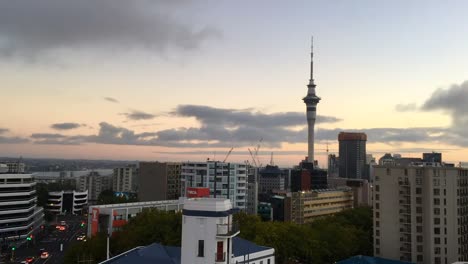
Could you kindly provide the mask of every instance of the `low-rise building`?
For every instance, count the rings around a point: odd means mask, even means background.
[[[71,191],[59,191],[55,192],[48,192],[48,199],[46,209],[48,212],[56,214],[83,214],[86,210],[88,203],[88,191],[83,192]]]
[[[87,229],[88,236],[92,236],[101,231],[105,231],[111,234],[127,223],[132,217],[134,217],[145,209],[150,208],[154,208],[159,210],[172,211],[178,211],[182,210],[185,199],[180,199],[176,200],[157,201],[145,202],[125,203],[119,204],[97,205],[90,206],[88,210],[88,231]]]
[[[298,224],[302,224],[310,222],[317,218],[337,213],[344,210],[353,208],[354,201],[353,192],[350,188],[346,189],[327,189],[307,191],[293,192],[291,195],[291,221]]]
[[[200,198],[198,199],[186,199],[183,211],[181,247],[171,247],[165,246],[155,243],[146,247],[138,247],[123,253],[103,262],[108,264],[112,263],[127,264],[133,263],[203,264],[210,263],[225,264],[252,263],[275,264],[275,249],[257,245],[249,241],[236,237],[240,232],[238,224],[233,220],[233,214],[236,210],[232,206],[230,200],[221,198]]]

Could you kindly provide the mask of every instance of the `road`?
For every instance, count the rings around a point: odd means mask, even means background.
[[[58,224],[61,221],[66,221],[67,227],[64,231],[60,231],[52,227],[48,230],[44,231],[44,235],[37,235],[37,238],[17,248],[15,252],[15,261],[9,263],[19,263],[29,257],[34,257],[35,259],[34,264],[60,264],[64,262],[64,254],[67,248],[68,248],[75,243],[80,243],[82,242],[75,239],[86,232],[86,228],[80,226],[82,221],[84,218],[80,216],[58,216]],[[40,259],[40,250],[43,249],[49,253],[49,257],[46,259]]]

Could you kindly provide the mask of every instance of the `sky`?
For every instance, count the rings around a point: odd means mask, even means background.
[[[387,152],[419,158],[422,152],[442,152],[444,160],[450,162],[468,161],[468,48],[468,29],[465,11],[468,7],[467,1],[298,1],[260,0],[256,1],[120,0],[14,0],[0,0],[0,97],[2,108],[0,119],[0,156],[46,158],[179,161],[224,160],[232,147],[232,152],[226,161],[241,162],[251,159],[249,151],[260,147],[259,160],[263,164],[296,165],[308,154],[304,98],[309,78],[311,35],[314,39],[314,76],[317,94],[322,98],[317,107],[316,140],[316,157],[322,167],[326,167],[326,154],[338,152],[337,134],[342,131],[364,132],[368,135],[367,152],[378,158]]]

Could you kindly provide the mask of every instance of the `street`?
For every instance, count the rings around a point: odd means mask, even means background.
[[[7,263],[20,263],[30,257],[34,257],[34,261],[31,263],[40,264],[60,264],[64,262],[64,254],[67,248],[76,243],[83,243],[75,238],[86,233],[86,227],[81,227],[82,220],[84,220],[84,217],[78,216],[58,216],[57,221],[59,225],[61,221],[65,221],[66,225],[65,230],[61,231],[57,229],[53,226],[45,229],[43,235],[39,234],[36,238],[18,247],[14,253],[14,262],[4,262]],[[40,259],[41,251],[45,251],[49,254],[48,258]]]

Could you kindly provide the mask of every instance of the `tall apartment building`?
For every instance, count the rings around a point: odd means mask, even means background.
[[[181,195],[185,196],[186,189],[189,187],[205,187],[210,189],[210,197],[223,198],[230,199],[234,207],[244,210],[247,208],[247,181],[248,167],[246,164],[236,163],[226,163],[220,162],[209,161],[205,162],[186,162],[182,164],[182,169],[181,178],[182,184]],[[215,182],[215,174],[216,176],[216,185]]]
[[[14,245],[15,241],[25,241],[26,237],[39,231],[44,222],[44,213],[42,207],[37,207],[37,198],[35,188],[36,184],[31,174],[8,173],[9,169],[6,164],[0,164],[0,236],[2,239],[2,243]]]
[[[339,177],[345,178],[364,179],[369,179],[366,172],[366,145],[367,137],[365,133],[340,132],[338,136],[339,146]]]
[[[397,165],[391,164],[375,166],[375,176],[373,197],[374,219],[374,252],[375,256],[420,263],[444,264],[462,260],[468,261],[468,169],[445,166],[443,163],[427,162],[417,162],[406,165]]]
[[[151,201],[172,200],[180,198],[181,183],[180,179],[181,175],[181,163],[173,163],[167,162],[163,163],[159,162],[139,162],[139,173],[138,180],[139,184],[138,195],[140,201]]]
[[[78,192],[83,192],[88,191],[88,200],[90,204],[95,203],[98,199],[100,193],[105,190],[112,190],[112,175],[101,175],[97,172],[93,171],[86,175],[79,176],[76,181],[76,188]]]
[[[353,196],[353,191],[350,189],[325,189],[321,190],[303,191],[291,193],[291,221],[300,224],[308,223],[319,217],[335,214],[343,210],[353,208],[354,199]]]
[[[137,190],[137,182],[138,168],[136,164],[131,164],[124,167],[122,167],[114,168],[113,174],[112,185],[113,183],[112,190],[115,192],[136,192]]]
[[[252,166],[248,166],[247,193],[247,201],[246,212],[249,214],[253,215],[257,215],[258,207],[258,168]]]

